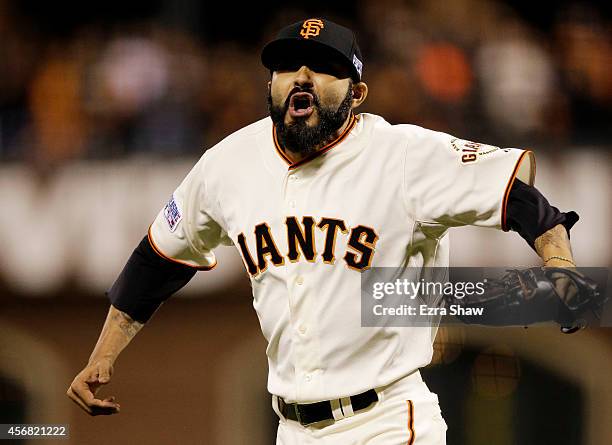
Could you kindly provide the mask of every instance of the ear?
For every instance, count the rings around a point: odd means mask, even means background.
[[[368,92],[368,88],[366,82],[359,82],[354,84],[352,90],[353,95],[352,104],[352,108],[356,108],[362,104],[365,100],[367,96]]]

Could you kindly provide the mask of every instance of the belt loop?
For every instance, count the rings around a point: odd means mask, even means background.
[[[354,411],[352,405],[352,403],[350,397],[345,397],[340,399],[340,403],[342,408],[343,414],[344,412],[345,417],[349,417],[354,415]]]
[[[345,417],[341,407],[340,400],[338,399],[331,399],[330,402],[333,416],[335,421],[341,420]]]
[[[272,407],[274,411],[280,419],[285,420],[287,419],[281,414],[279,403],[280,403],[279,397],[275,395],[272,395]]]
[[[379,388],[375,388],[379,402],[383,402],[385,399],[385,391],[386,387],[377,387]]]

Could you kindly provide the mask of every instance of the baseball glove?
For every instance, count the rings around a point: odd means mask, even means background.
[[[521,270],[517,269],[508,270],[501,279],[487,279],[484,285],[484,292],[480,295],[471,295],[461,299],[452,296],[446,297],[446,302],[460,307],[458,318],[465,323],[503,326],[518,325],[527,325],[540,322],[551,321],[558,322],[563,333],[572,333],[586,326],[585,316],[589,311],[597,318],[601,317],[603,306],[607,299],[600,290],[596,282],[573,269],[550,267],[536,267]],[[475,316],[459,314],[474,314],[475,308],[482,308],[482,315]]]

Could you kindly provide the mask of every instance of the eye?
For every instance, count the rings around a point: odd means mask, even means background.
[[[293,60],[285,60],[277,63],[274,70],[280,72],[294,72],[299,70],[302,65],[303,64],[299,61]]]
[[[314,71],[319,73],[331,75],[340,79],[350,77],[350,73],[348,69],[342,64],[337,62],[329,61],[315,61],[310,64],[312,65],[311,69]]]

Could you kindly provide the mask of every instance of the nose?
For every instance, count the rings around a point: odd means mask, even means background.
[[[294,81],[294,86],[299,86],[303,88],[308,87],[313,87],[312,78],[312,72],[306,65],[302,65],[296,74]]]

